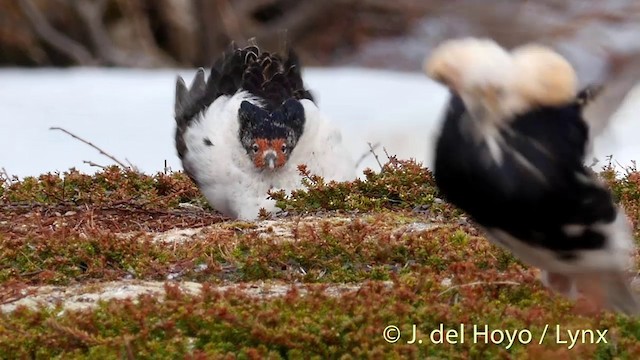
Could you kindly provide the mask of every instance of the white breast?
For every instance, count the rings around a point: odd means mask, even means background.
[[[258,216],[260,208],[270,211],[276,210],[275,201],[268,199],[267,192],[271,189],[283,189],[288,192],[302,187],[301,180],[297,166],[305,163],[311,173],[321,175],[327,180],[345,181],[354,179],[356,175],[355,163],[344,146],[340,132],[321,115],[313,103],[307,100],[302,101],[307,111],[305,130],[286,165],[276,171],[257,171],[241,145],[238,137],[239,127],[237,116],[240,103],[245,100],[256,102],[245,93],[239,93],[231,97],[220,97],[215,101],[201,120],[193,124],[185,133],[185,140],[188,150],[184,160],[186,166],[192,169],[200,189],[210,203],[212,207],[230,217],[248,220],[254,219]],[[213,146],[205,145],[204,137],[210,140]]]

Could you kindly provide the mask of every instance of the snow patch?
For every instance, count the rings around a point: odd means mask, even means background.
[[[62,127],[92,142],[122,161],[128,160],[147,174],[164,170],[165,165],[174,170],[182,169],[174,147],[173,103],[176,75],[191,80],[196,70],[178,69],[151,70],[79,68],[63,69],[6,69],[0,69],[0,164],[10,175],[35,176],[47,172],[63,172],[73,167],[91,174],[98,169],[85,164],[82,160],[90,160],[102,165],[111,165],[110,161],[95,150],[61,132],[48,130],[53,126]],[[379,166],[369,151],[368,143],[380,145],[376,151],[381,161],[386,160],[383,150],[404,159],[413,158],[428,167],[432,164],[432,150],[448,95],[446,89],[420,73],[407,73],[344,67],[340,68],[306,68],[303,73],[306,82],[318,101],[323,112],[341,127],[351,156],[357,159],[366,155],[358,170],[370,168],[378,172]],[[607,138],[595,142],[596,157],[603,159],[609,154],[626,166],[640,157],[640,144],[636,140],[640,133],[640,125],[635,115],[640,109],[640,90],[629,95],[618,113]]]

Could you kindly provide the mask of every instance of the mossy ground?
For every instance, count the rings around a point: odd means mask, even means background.
[[[634,359],[640,356],[640,320],[592,309],[551,294],[538,283],[535,270],[522,265],[509,254],[490,244],[463,214],[440,199],[429,172],[412,162],[391,159],[380,173],[368,173],[366,181],[327,183],[307,173],[307,190],[288,195],[272,193],[287,214],[255,222],[232,221],[217,215],[208,207],[195,186],[181,173],[144,175],[111,167],[91,177],[74,171],[8,182],[0,191],[0,305],[11,305],[29,296],[27,289],[45,285],[98,287],[101,283],[126,279],[165,281],[164,295],[143,295],[136,299],[102,301],[83,309],[69,309],[54,301],[38,307],[22,307],[0,314],[0,358],[189,358],[319,358],[453,358],[468,359],[537,358]],[[600,173],[631,216],[637,236],[640,211],[640,174],[632,170],[617,179],[611,166]],[[492,330],[515,331],[527,342],[527,330],[532,336],[530,343],[487,343],[483,337],[474,338],[473,325]],[[464,343],[435,345],[429,335],[442,324],[445,330],[465,328]],[[568,330],[607,331],[604,342],[587,336],[570,349]],[[403,336],[391,344],[382,337],[384,328],[396,325]],[[198,228],[198,232],[177,239],[164,237],[167,230]],[[266,297],[246,289],[273,286],[284,290]],[[202,283],[201,292],[181,291],[179,284],[188,281]],[[414,325],[421,343],[408,344]],[[547,336],[539,342],[547,324]]]

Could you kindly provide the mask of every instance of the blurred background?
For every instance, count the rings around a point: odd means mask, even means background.
[[[491,37],[508,48],[528,41],[542,41],[555,46],[573,60],[587,81],[600,81],[617,77],[640,66],[640,2],[634,0],[394,0],[112,0],[0,0],[0,66],[50,66],[189,67],[206,65],[232,41],[242,44],[250,37],[256,37],[266,48],[273,48],[281,43],[283,30],[287,30],[287,38],[298,50],[305,64],[311,66],[354,65],[416,71],[429,48],[446,38],[469,35]]]
[[[260,45],[268,50],[279,50],[284,38],[296,48],[304,66],[318,68],[360,68],[412,73],[420,73],[423,60],[433,46],[446,39],[463,36],[481,36],[493,38],[507,48],[532,40],[553,46],[573,63],[583,84],[597,83],[606,85],[606,91],[590,110],[590,117],[608,120],[640,79],[640,1],[636,0],[278,0],[0,0],[0,68],[74,68],[78,67],[152,70],[165,69],[192,69],[199,66],[208,67],[232,40],[243,46],[249,38],[255,37]],[[411,91],[401,87],[407,80],[387,84],[386,92],[395,94]],[[17,81],[11,72],[0,75],[0,89],[4,79]],[[17,105],[0,99],[0,108]]]

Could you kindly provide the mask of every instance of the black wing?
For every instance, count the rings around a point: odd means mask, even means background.
[[[441,134],[437,144],[434,174],[437,184],[445,198],[466,212],[483,226],[500,228],[519,238],[553,249],[595,248],[601,246],[604,239],[600,234],[586,232],[579,238],[563,239],[567,237],[561,230],[566,224],[591,225],[598,221],[609,222],[615,218],[615,207],[609,191],[597,181],[583,163],[589,134],[588,128],[582,117],[583,101],[585,94],[581,93],[575,103],[563,107],[541,108],[518,117],[512,122],[512,126],[502,134],[506,144],[516,152],[504,151],[503,163],[488,166],[479,157],[488,151],[485,144],[472,141],[461,131],[461,123],[467,115],[463,102],[458,96],[452,95],[449,108]],[[538,179],[514,156],[515,152],[528,161],[542,176],[542,181]]]

